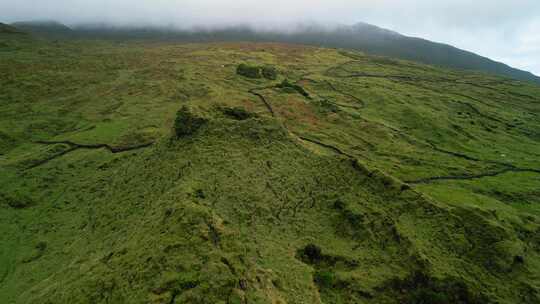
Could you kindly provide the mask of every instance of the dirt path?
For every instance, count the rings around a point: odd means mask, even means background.
[[[37,141],[34,143],[41,144],[48,144],[46,145],[55,144],[65,144],[75,148],[76,149],[106,149],[113,153],[118,153],[145,148],[150,146],[154,144],[154,142],[150,142],[136,145],[132,146],[122,147],[123,146],[117,147],[106,144],[80,144],[65,140],[66,141]]]
[[[114,154],[136,150],[148,147],[154,144],[154,142],[150,142],[126,147],[119,147],[111,146],[107,144],[81,144],[75,143],[71,141],[37,141],[33,143],[47,145],[63,144],[69,146],[69,148],[59,153],[53,155],[37,162],[26,168],[28,170],[38,167],[47,163],[55,159],[63,156],[69,153],[79,149],[105,149],[109,151]]]
[[[512,172],[519,172],[524,173],[522,172],[536,173],[540,174],[540,170],[509,167],[510,168],[505,168],[500,170],[474,175],[466,175],[444,176],[439,176],[426,178],[415,180],[406,180],[405,183],[412,184],[423,184],[432,182],[437,181],[460,180],[470,180],[479,179],[487,177],[493,177],[507,173]]]
[[[363,108],[366,106],[365,102],[361,99],[356,96],[338,89],[329,81],[327,79],[325,82],[330,89],[338,93],[353,99],[360,104],[360,107],[357,109]]]
[[[354,159],[355,157],[345,152],[339,148],[333,145],[328,144],[314,139],[291,132],[294,135],[298,138],[303,141],[305,141],[318,145],[322,147],[333,151],[337,154],[345,156],[349,158]]]
[[[268,110],[272,117],[274,117],[276,116],[274,111],[271,105],[262,94],[258,93],[257,91],[273,88],[276,86],[267,86],[269,87],[255,88],[249,89],[248,92],[253,95],[259,98],[264,104]]]

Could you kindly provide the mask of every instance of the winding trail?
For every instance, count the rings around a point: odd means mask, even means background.
[[[45,164],[55,159],[65,155],[73,151],[78,150],[76,149],[78,148],[73,146],[61,152],[50,156],[44,159],[38,161],[32,164],[25,169],[25,170],[29,170],[40,166]]]
[[[424,178],[413,180],[405,180],[404,182],[410,184],[423,184],[438,181],[463,180],[471,180],[497,176],[511,172],[527,172],[540,174],[540,169],[526,168],[521,168],[509,163],[492,160],[485,160],[461,153],[447,150],[441,148],[429,140],[425,140],[423,145],[426,145],[434,151],[469,161],[498,165],[500,169],[477,174],[469,174],[465,173],[460,175],[438,176]],[[454,79],[446,78],[431,79],[401,75],[383,75],[364,73],[355,73],[343,68],[347,65],[357,61],[349,61],[326,70],[323,75],[335,78],[353,78],[357,77],[376,78],[385,78],[405,81],[408,82],[418,81],[433,82],[446,82],[474,86],[479,86],[473,83],[463,81],[458,78]],[[289,130],[289,132],[301,140],[315,144],[351,159],[357,158],[345,152],[336,146],[322,142],[312,138],[297,134]],[[359,109],[365,107],[365,102],[361,99],[351,94],[337,88],[333,83],[328,80],[323,80],[324,83],[333,91],[353,99],[359,103],[359,107],[331,102],[338,106]],[[250,89],[249,93],[258,97],[264,104],[273,117],[277,117],[272,107],[265,97],[256,91],[277,87],[274,85],[270,86]],[[500,119],[485,114],[469,103],[458,101],[456,102],[468,108],[477,115],[488,120],[499,123],[507,124]],[[407,137],[402,131],[388,126],[386,124],[378,123],[402,136]],[[332,75],[332,71],[340,69],[348,73],[350,75]],[[305,77],[311,73],[309,72],[294,83],[297,83],[302,80],[312,81],[316,83],[320,82]],[[477,100],[469,96],[458,95],[472,99]],[[321,99],[328,100],[319,96]],[[367,122],[376,123],[367,120]],[[418,143],[423,142],[415,140]],[[482,104],[486,105],[483,101]],[[495,88],[489,88],[495,90]]]
[[[338,93],[353,99],[359,103],[360,104],[360,108],[364,108],[366,105],[364,101],[356,96],[343,91],[336,88],[330,81],[326,80],[325,82],[329,88]]]
[[[79,149],[105,149],[114,154],[136,150],[148,147],[154,144],[154,142],[150,142],[126,147],[117,147],[106,144],[80,144],[70,141],[43,141],[41,140],[33,142],[37,144],[49,145],[62,144],[67,145],[70,147],[63,151],[41,160],[34,163],[24,170],[29,170],[38,167],[47,163],[55,159],[63,156],[69,153]]]
[[[271,105],[262,94],[261,94],[256,91],[263,90],[273,88],[276,86],[267,86],[269,87],[255,88],[249,89],[248,92],[253,95],[254,95],[260,99],[264,104],[268,110],[272,117],[276,117],[275,113]]]
[[[106,149],[113,153],[119,153],[145,148],[150,146],[154,144],[154,142],[150,142],[136,145],[132,146],[122,147],[123,146],[118,147],[112,146],[108,144],[81,144],[66,140],[62,141],[35,141],[35,143],[40,144],[44,144],[48,145],[53,144],[65,144],[75,148],[76,149]]]
[[[456,152],[450,151],[440,148],[432,142],[426,141],[430,146],[435,151],[470,161],[476,162],[480,162],[497,165],[502,167],[504,167],[498,170],[484,173],[476,174],[451,175],[449,176],[438,176],[414,180],[404,181],[407,183],[415,184],[424,183],[428,183],[433,181],[446,180],[464,180],[479,179],[485,177],[491,177],[499,175],[510,172],[525,172],[536,173],[540,174],[540,169],[528,168],[521,168],[509,163],[499,161],[491,160],[486,160],[480,159],[464,154]]]
[[[340,155],[346,156],[346,157],[354,159],[355,157],[332,145],[324,143],[314,139],[305,136],[299,135],[293,132],[290,132],[294,135],[300,139],[323,147],[331,150]]]
[[[522,172],[536,173],[540,174],[540,170],[534,169],[527,169],[521,168],[510,167],[495,171],[474,175],[466,175],[444,176],[439,176],[426,178],[415,180],[406,180],[403,182],[410,184],[423,184],[432,182],[437,181],[460,180],[470,180],[479,179],[487,177],[493,177],[507,173],[512,172],[519,172],[524,173]]]
[[[453,102],[458,103],[468,108],[472,111],[477,115],[488,120],[490,120],[494,122],[500,123],[505,125],[508,126],[508,124],[500,119],[498,118],[493,117],[489,115],[485,114],[481,111],[471,104],[470,103],[456,100]]]

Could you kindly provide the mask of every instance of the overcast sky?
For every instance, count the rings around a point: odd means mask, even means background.
[[[33,19],[54,19],[73,26],[78,23],[101,22],[128,25],[132,24],[173,25],[182,27],[248,24],[264,27],[277,27],[308,22],[335,24],[353,24],[361,21],[388,28],[407,35],[420,37],[439,42],[447,43],[540,75],[540,0],[339,0],[76,0],[0,0],[0,22],[10,22]]]

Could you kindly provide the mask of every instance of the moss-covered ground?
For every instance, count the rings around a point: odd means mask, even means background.
[[[45,41],[14,35],[0,36],[0,298],[2,303],[475,303],[540,303],[540,87],[517,81],[340,50],[276,44],[180,44],[148,42]],[[236,73],[239,64],[275,67],[277,79],[248,78]]]

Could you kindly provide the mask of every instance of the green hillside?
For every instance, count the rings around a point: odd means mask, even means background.
[[[540,303],[540,86],[476,73],[469,73],[348,51],[281,44],[228,43],[196,44],[84,41],[53,42],[22,40],[0,35],[0,163],[0,297],[3,303],[473,303]]]

